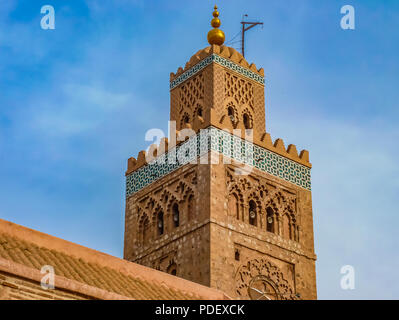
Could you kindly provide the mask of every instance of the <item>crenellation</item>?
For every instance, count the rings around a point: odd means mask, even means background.
[[[249,64],[243,56],[233,48],[227,46],[211,45],[199,51],[191,57],[187,63],[186,63],[184,68],[180,67],[177,69],[176,73],[170,72],[170,80],[171,82],[185,72],[194,67],[200,62],[211,55],[214,54],[220,55],[222,57],[230,60],[235,63],[256,73],[264,77],[264,72],[263,68],[258,69],[254,63]]]

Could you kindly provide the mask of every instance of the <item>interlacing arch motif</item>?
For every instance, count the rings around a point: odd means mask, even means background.
[[[190,110],[195,106],[196,102],[203,99],[204,95],[204,78],[202,72],[195,77],[185,83],[181,86],[179,90],[180,106],[180,114],[186,109]]]
[[[248,104],[252,109],[254,104],[254,99],[253,86],[250,82],[236,76],[227,72],[225,74],[225,97],[230,97],[234,99],[238,105]]]
[[[235,276],[236,288],[236,293],[243,298],[249,298],[250,296],[249,292],[251,288],[249,287],[252,279],[259,277],[264,277],[272,286],[277,292],[269,290],[273,292],[263,292],[261,293],[272,298],[284,300],[299,299],[295,293],[294,289],[286,279],[282,271],[276,265],[264,258],[260,258],[251,260],[238,268]],[[268,297],[264,298],[268,300]]]
[[[134,240],[135,246],[144,247],[152,241],[168,233],[172,232],[180,226],[194,218],[196,214],[195,198],[196,190],[196,173],[192,172],[185,175],[182,180],[178,180],[159,190],[151,192],[144,199],[138,200],[134,210],[136,218],[135,228],[137,232]]]
[[[168,203],[169,200],[172,195],[172,194],[168,189],[164,188],[162,191],[160,198],[160,202],[164,204]]]
[[[278,188],[270,186],[256,179],[252,181],[247,177],[232,176],[234,174],[227,169],[227,215],[235,217],[239,220],[255,226],[265,231],[270,232],[289,240],[299,241],[299,219],[296,210],[296,197]],[[251,213],[255,218],[250,219],[251,211],[255,211]],[[252,220],[256,218],[256,221]]]
[[[252,185],[250,181],[246,178],[239,178],[238,183],[242,189],[244,193],[247,193],[247,191],[252,189]]]
[[[277,204],[279,208],[283,208],[285,206],[286,202],[286,198],[280,190],[278,190],[274,193],[273,197],[277,203]]]
[[[190,186],[186,186],[186,187],[184,191],[181,195],[181,199],[182,201],[186,200],[189,195],[194,195],[194,191]]]
[[[273,209],[273,210],[277,215],[280,211],[281,213],[281,208],[276,200],[273,196],[273,195],[268,197],[264,200],[265,208],[269,208]]]
[[[261,184],[257,186],[256,189],[258,193],[259,194],[261,199],[262,199],[268,196],[270,192],[269,191],[267,187],[265,185]]]
[[[183,181],[180,181],[177,185],[174,191],[174,195],[179,201],[183,201],[187,195],[188,193],[192,193],[193,192],[193,188],[187,183]]]
[[[152,210],[155,206],[156,201],[155,200],[154,198],[150,197],[149,197],[146,202],[144,209],[147,210],[152,211]]]

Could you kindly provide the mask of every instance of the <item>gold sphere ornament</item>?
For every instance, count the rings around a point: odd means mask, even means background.
[[[211,21],[211,26],[215,28],[216,28],[220,27],[221,23],[220,19],[215,17],[215,19],[214,17]]]
[[[209,44],[213,45],[213,44],[217,45],[221,45],[224,43],[225,39],[225,35],[223,31],[219,29],[221,22],[219,18],[219,13],[217,10],[217,6],[214,7],[213,17],[214,17],[211,21],[211,26],[215,29],[210,30],[208,33],[207,37]]]
[[[214,17],[218,17],[219,16],[219,12],[217,11],[217,7],[215,4],[213,15]]]

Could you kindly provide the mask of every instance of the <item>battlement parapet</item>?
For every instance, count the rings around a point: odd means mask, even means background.
[[[309,161],[309,151],[304,149],[298,153],[296,145],[290,143],[286,149],[283,139],[278,138],[273,142],[270,133],[265,133],[259,141],[254,141],[255,145],[268,150],[307,167],[311,169],[312,165]],[[184,136],[181,140],[179,137],[180,132],[178,130],[176,140],[178,142],[174,144],[169,144],[168,138],[162,138],[160,145],[152,144],[148,149],[148,153],[143,150],[138,153],[137,159],[133,157],[129,158],[127,164],[127,170],[125,174],[126,176],[155,160],[160,156],[173,148],[178,146],[190,138],[190,136]],[[244,133],[237,130],[232,132],[234,136],[244,138],[244,136],[236,133]]]
[[[170,89],[173,89],[188,79],[213,62],[227,68],[261,84],[264,85],[264,69],[262,68],[258,69],[254,63],[249,64],[239,52],[233,48],[225,46],[211,45],[199,51],[189,59],[184,68],[179,67],[176,73],[170,73]]]
[[[170,144],[167,138],[163,138],[159,146],[151,145],[147,153],[140,150],[137,159],[131,157],[128,161],[128,168],[126,172],[127,182],[126,195],[131,195],[147,185],[189,163],[194,163],[199,158],[211,151],[216,152],[237,162],[245,164],[310,190],[310,172],[309,153],[306,149],[298,153],[295,145],[291,144],[286,148],[282,139],[276,139],[273,144],[270,134],[266,133],[260,144],[255,144],[247,137],[243,138],[236,134],[211,126],[197,134],[186,137],[176,144]]]

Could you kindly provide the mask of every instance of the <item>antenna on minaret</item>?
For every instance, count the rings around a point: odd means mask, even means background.
[[[245,32],[254,27],[257,25],[262,25],[263,27],[263,22],[254,22],[244,21],[244,17],[248,17],[248,15],[246,13],[243,17],[243,21],[241,21],[242,27],[242,38],[241,42],[242,46],[241,45],[242,50],[242,54],[244,58],[245,56]]]

